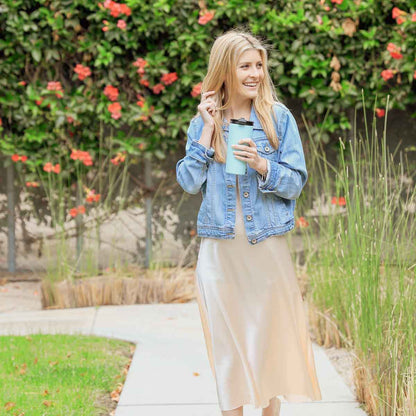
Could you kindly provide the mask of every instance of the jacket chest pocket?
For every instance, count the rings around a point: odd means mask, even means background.
[[[255,138],[254,140],[256,144],[258,153],[261,157],[275,161],[278,161],[279,150],[274,149],[271,145],[269,141],[266,136],[262,136],[262,137]]]

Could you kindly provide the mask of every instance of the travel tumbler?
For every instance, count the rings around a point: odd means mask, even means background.
[[[232,145],[239,144],[239,140],[243,138],[251,138],[253,130],[253,121],[246,120],[243,118],[238,119],[230,119],[227,147],[226,168],[226,172],[238,175],[242,175],[247,173],[247,162],[242,161],[236,158],[233,152],[236,150],[231,147]],[[246,142],[243,144],[249,146]]]

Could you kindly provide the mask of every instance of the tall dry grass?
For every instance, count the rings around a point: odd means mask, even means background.
[[[313,307],[309,307],[310,321],[319,343],[328,346],[349,347],[355,355],[354,380],[359,400],[366,404],[368,413],[375,416],[415,416],[416,366],[416,283],[416,223],[415,218],[416,196],[414,179],[416,171],[411,165],[402,150],[395,149],[392,153],[386,144],[387,108],[382,136],[377,133],[375,114],[369,127],[364,112],[365,137],[356,137],[340,142],[339,159],[335,165],[329,162],[318,142],[309,134],[309,142],[312,158],[309,172],[314,179],[307,190],[315,196],[314,210],[310,210],[310,226],[303,229],[307,263],[307,272],[310,278],[310,296]],[[334,197],[345,197],[346,206],[331,204]],[[356,111],[354,131],[356,132]]]

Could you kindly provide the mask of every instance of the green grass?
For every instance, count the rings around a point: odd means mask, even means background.
[[[51,335],[36,334],[25,336],[0,336],[0,415],[32,416],[51,415],[72,416],[109,415],[109,409],[115,409],[115,402],[111,401],[110,393],[117,388],[119,383],[124,383],[125,377],[123,369],[128,363],[132,355],[132,343],[94,336],[76,335]],[[16,403],[9,411],[5,404],[9,402]]]

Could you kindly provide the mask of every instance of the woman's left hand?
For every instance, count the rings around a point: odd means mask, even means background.
[[[248,145],[239,144],[237,145],[232,145],[232,148],[237,149],[233,153],[236,158],[242,161],[247,162],[249,166],[257,171],[262,175],[266,169],[267,171],[267,164],[266,159],[258,155],[257,147],[254,141],[250,138],[245,138],[240,140],[239,139],[239,143],[247,143]]]

